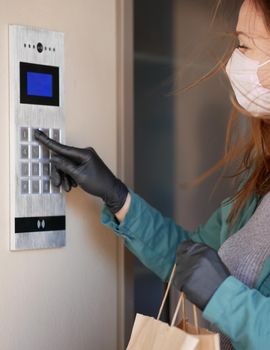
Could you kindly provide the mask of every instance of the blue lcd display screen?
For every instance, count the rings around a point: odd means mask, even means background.
[[[31,63],[27,62],[20,62],[20,103],[25,104],[37,105],[52,106],[56,107],[60,106],[60,100],[59,91],[60,93],[59,74],[60,74],[59,67],[55,66],[44,65]]]
[[[49,98],[53,96],[53,75],[51,74],[42,73],[34,72],[29,72],[28,70],[27,75],[27,95],[30,96],[47,97]]]

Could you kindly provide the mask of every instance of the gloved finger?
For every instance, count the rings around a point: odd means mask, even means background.
[[[78,166],[71,161],[72,160],[66,159],[66,158],[59,155],[55,155],[50,159],[51,164],[59,170],[73,178],[76,183],[76,178],[78,170]]]
[[[186,278],[187,277],[182,274],[183,273],[178,273],[174,276],[173,281],[173,283],[174,287],[180,291],[182,291],[185,283]],[[185,272],[184,273],[185,275]]]
[[[194,242],[191,240],[187,240],[180,244],[177,249],[177,256],[180,256],[184,254],[192,255],[196,254],[200,254],[209,249],[210,248],[208,245],[200,243]]]
[[[191,240],[185,240],[187,241],[183,241],[179,246],[178,244],[177,251],[177,255],[181,255],[187,253],[190,249],[190,248],[194,246],[195,243]]]
[[[65,176],[67,176],[72,187],[74,187],[74,188],[78,186],[78,185],[74,179],[68,175]]]
[[[40,130],[36,129],[34,133],[35,139],[44,145],[49,149],[54,152],[54,153],[59,154],[67,158],[68,158],[77,163],[86,162],[89,158],[89,151],[86,149],[82,149],[64,145],[50,138],[44,133]]]
[[[63,173],[62,184],[62,188],[63,188],[65,192],[70,192],[70,191],[72,187],[71,183],[68,176],[64,174]]]
[[[62,178],[61,174],[53,164],[51,164],[51,174],[50,178],[53,185],[53,186],[57,187],[61,187],[60,186],[62,182]]]
[[[173,280],[173,284],[174,288],[178,290],[179,292],[183,291],[184,284],[180,284],[179,281]]]

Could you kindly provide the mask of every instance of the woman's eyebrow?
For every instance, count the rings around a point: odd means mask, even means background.
[[[246,33],[242,31],[236,31],[236,33],[238,36],[241,35],[246,36],[244,37],[250,38],[250,36]]]
[[[243,36],[250,40],[258,39],[262,39],[269,40],[269,37],[264,36],[259,33],[251,33],[251,32],[247,34],[247,33],[242,31],[236,30],[235,32],[237,35],[238,36],[242,35]]]

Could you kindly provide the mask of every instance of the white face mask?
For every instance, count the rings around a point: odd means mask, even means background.
[[[229,78],[237,100],[240,105],[254,116],[257,117],[268,115],[270,116],[270,89],[263,87],[259,80],[258,73],[258,69],[263,66],[270,62],[269,60],[261,64],[257,61],[250,58],[243,54],[239,49],[236,48],[227,64],[226,69]]]

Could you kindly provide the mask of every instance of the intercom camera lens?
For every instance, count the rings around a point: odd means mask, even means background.
[[[37,50],[40,54],[43,50],[43,46],[42,43],[39,42],[37,45]]]

